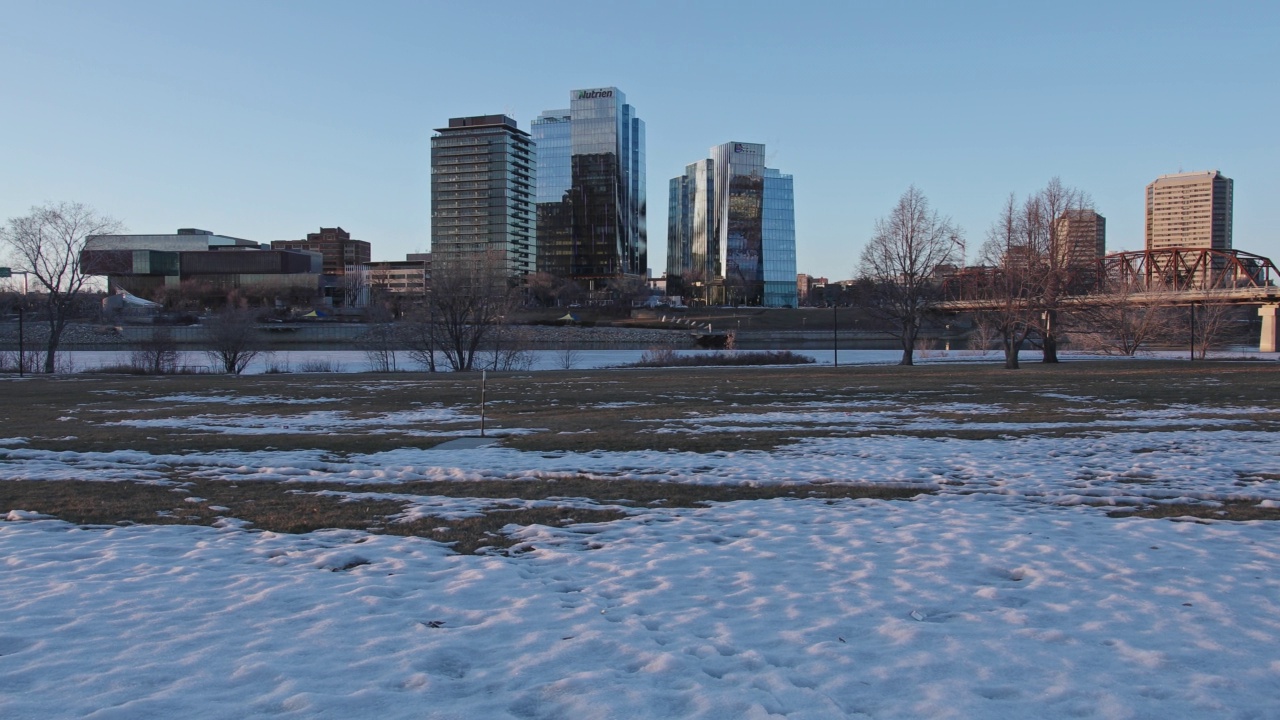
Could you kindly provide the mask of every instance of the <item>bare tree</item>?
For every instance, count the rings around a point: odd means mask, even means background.
[[[341,278],[338,291],[341,295],[341,306],[351,308],[360,307],[368,301],[367,293],[375,282],[370,279],[370,273],[366,267],[357,265],[358,266],[348,266]],[[378,284],[384,284],[384,280]]]
[[[434,371],[437,352],[454,371],[470,371],[476,368],[476,355],[514,307],[517,295],[500,253],[474,253],[458,258],[438,260],[432,270],[432,283],[426,298],[427,309],[411,331],[412,356]]]
[[[1169,341],[1174,337],[1177,320],[1176,310],[1151,298],[1161,291],[1143,288],[1134,281],[1120,278],[1107,278],[1104,292],[1091,304],[1072,311],[1073,324],[1080,327],[1080,331],[1073,331],[1072,336],[1087,348],[1110,354],[1133,356],[1144,346],[1153,342]]]
[[[527,371],[533,364],[534,356],[531,350],[532,340],[531,334],[527,328],[502,324],[491,333],[487,348],[476,354],[475,366],[492,371]]]
[[[364,353],[371,371],[383,373],[396,372],[398,368],[397,350],[400,340],[397,325],[393,322],[392,311],[379,300],[366,305],[363,310],[366,329],[357,339],[360,348]]]
[[[142,372],[156,375],[176,372],[178,360],[178,348],[171,331],[164,327],[156,327],[146,336],[134,343],[131,353],[131,364]]]
[[[7,246],[17,265],[28,272],[38,290],[44,294],[44,307],[48,331],[44,367],[46,374],[55,372],[57,352],[67,323],[79,309],[91,278],[81,266],[80,257],[89,236],[120,233],[123,227],[119,222],[83,204],[70,201],[31,208],[30,215],[11,219],[0,231],[0,242]]]
[[[876,296],[875,307],[896,325],[903,353],[900,365],[912,365],[914,350],[922,322],[941,299],[940,289],[935,279],[936,270],[952,261],[954,247],[960,232],[950,220],[930,208],[927,197],[912,185],[900,198],[897,204],[887,217],[877,220],[873,237],[864,249],[861,257],[860,275],[874,283]]]
[[[1216,297],[1216,293],[1211,292],[1209,298],[1203,302],[1192,305],[1186,315],[1187,326],[1197,359],[1204,360],[1210,351],[1221,347],[1231,327],[1235,314],[1235,307],[1224,300]]]
[[[257,334],[257,321],[254,311],[244,308],[236,307],[236,303],[230,302],[227,307],[212,316],[205,325],[207,341],[209,346],[205,353],[227,373],[237,375],[241,374],[254,359],[264,352],[264,347]]]
[[[1058,363],[1059,317],[1065,297],[1079,286],[1082,276],[1093,271],[1092,264],[1082,266],[1073,246],[1070,221],[1093,207],[1088,195],[1077,189],[1065,186],[1058,177],[1053,177],[1042,189],[1028,197],[1022,206],[1018,230],[1022,238],[1024,260],[1027,265],[1028,296],[1039,312],[1036,316],[1035,331],[1043,350],[1043,362]]]
[[[1025,234],[1024,213],[1012,193],[1008,198],[1000,216],[988,232],[988,238],[980,252],[980,261],[987,267],[968,299],[984,300],[989,304],[987,308],[977,313],[977,322],[993,327],[1000,338],[1007,369],[1017,369],[1019,365],[1019,353],[1023,344],[1036,328],[1038,321],[1034,298],[1040,283],[1035,273],[1039,270],[1031,260]]]
[[[556,357],[557,366],[561,369],[569,370],[574,368],[582,359],[582,352],[566,342],[557,352]]]

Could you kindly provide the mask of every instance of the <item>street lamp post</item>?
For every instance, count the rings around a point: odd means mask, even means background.
[[[19,376],[23,377],[25,373],[25,338],[24,325],[25,305],[29,294],[28,279],[29,271],[15,270],[8,268],[0,268],[0,277],[9,277],[15,274],[22,274],[24,281],[23,298],[22,303],[18,308],[18,327],[19,331],[18,344],[18,362]]]
[[[24,377],[25,352],[24,339],[24,307],[20,305],[18,309],[18,327],[19,331],[18,344],[18,365],[20,377]]]

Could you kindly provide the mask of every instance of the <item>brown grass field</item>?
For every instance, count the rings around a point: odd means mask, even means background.
[[[486,425],[492,432],[525,431],[501,439],[505,446],[536,452],[654,450],[705,452],[776,448],[806,436],[884,434],[881,430],[820,426],[771,430],[652,433],[674,420],[712,411],[742,413],[776,411],[779,406],[856,402],[861,410],[891,410],[924,402],[957,402],[996,406],[989,414],[963,413],[947,418],[955,421],[1015,423],[1013,430],[892,431],[894,435],[981,438],[1019,434],[1016,424],[1052,422],[1069,406],[1074,420],[1105,419],[1104,412],[1121,401],[1139,409],[1174,405],[1280,407],[1280,362],[1097,361],[1028,365],[1016,372],[988,363],[896,366],[641,369],[489,374],[486,389]],[[204,375],[145,377],[85,374],[4,381],[0,437],[26,438],[25,448],[78,452],[136,450],[156,454],[184,454],[210,451],[320,449],[333,456],[433,445],[448,438],[422,436],[436,427],[425,421],[382,422],[387,415],[450,407],[471,417],[479,414],[479,374],[288,374],[233,377]],[[267,530],[302,532],[331,527],[420,535],[450,542],[459,553],[508,544],[499,529],[507,525],[603,522],[622,516],[622,510],[553,506],[491,511],[483,517],[450,521],[388,522],[404,508],[395,500],[354,501],[322,491],[387,491],[387,485],[330,487],[308,482],[304,491],[289,483],[228,483],[188,477],[171,470],[167,484],[98,481],[93,477],[58,482],[0,481],[0,516],[12,509],[37,511],[82,524],[157,523],[211,524],[221,515],[230,515]],[[919,492],[870,487],[836,476],[823,485],[732,488],[582,478],[553,482],[415,483],[395,486],[395,493],[540,500],[561,497],[583,498],[614,506],[663,504],[670,507],[786,496],[906,498]],[[108,426],[105,421],[189,418],[213,427],[229,422],[334,410],[345,412],[344,420],[302,432],[284,425],[254,435],[171,428]],[[1211,517],[1278,519],[1275,509],[1227,505]],[[1276,431],[1272,417],[1261,413],[1236,429]],[[191,395],[218,398],[196,404],[165,399]],[[1179,507],[1142,510],[1155,516],[1179,515]],[[1026,429],[1039,435],[1081,432],[1077,429]],[[478,431],[478,422],[468,421],[447,428]],[[206,499],[201,503],[182,502],[187,495]]]

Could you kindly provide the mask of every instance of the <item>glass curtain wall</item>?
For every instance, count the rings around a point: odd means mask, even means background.
[[[687,166],[684,175],[673,179],[670,184],[668,290],[675,286],[688,299],[702,302],[794,307],[796,303],[794,201],[792,177],[765,166],[765,145],[733,142],[711,148],[711,158]]]
[[[544,112],[533,124],[534,137],[539,144],[538,235],[542,270],[563,278],[575,279],[585,290],[606,290],[611,280],[625,276],[647,276],[647,210],[645,188],[645,126],[617,87],[571,91],[569,110]]]
[[[744,303],[758,306],[763,300],[762,249],[762,227],[764,187],[764,145],[752,143],[731,142],[712,148],[716,187],[721,190],[714,195],[714,233],[718,244],[719,264],[723,274],[719,302],[736,305]]]
[[[764,196],[762,229],[763,237],[763,270],[764,292],[763,304],[768,307],[797,307],[796,264],[796,248],[793,177],[766,167],[764,178]]]
[[[538,270],[559,277],[570,277],[573,253],[572,219],[571,122],[570,110],[546,111],[531,123],[532,135],[538,149],[538,167],[536,201],[537,224]]]

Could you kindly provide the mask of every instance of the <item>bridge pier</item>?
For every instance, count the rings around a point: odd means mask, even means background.
[[[1259,306],[1258,313],[1261,318],[1261,336],[1259,348],[1260,352],[1277,352],[1277,311],[1280,307],[1277,303]]]

